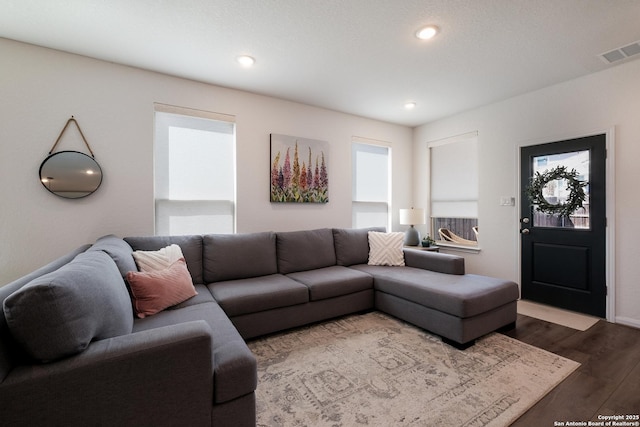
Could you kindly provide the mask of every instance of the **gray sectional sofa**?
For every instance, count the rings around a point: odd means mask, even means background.
[[[322,229],[291,232],[271,232],[230,235],[126,237],[105,236],[0,289],[3,313],[0,319],[0,423],[4,426],[26,425],[176,426],[254,426],[255,418],[256,361],[244,341],[251,338],[347,314],[377,309],[442,336],[445,341],[464,348],[486,333],[515,324],[518,286],[513,282],[465,273],[463,257],[406,249],[403,267],[368,265],[368,230]],[[149,317],[134,318],[124,278],[135,266],[132,251],[155,251],[174,243],[180,246],[198,295]]]

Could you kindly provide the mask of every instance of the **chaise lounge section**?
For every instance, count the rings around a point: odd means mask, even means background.
[[[446,341],[463,348],[484,334],[515,323],[518,286],[513,282],[465,273],[463,257],[405,249],[402,266],[369,265],[369,232],[382,232],[382,229],[320,229],[289,232],[270,232],[230,235],[126,237],[105,236],[90,247],[83,247],[29,275],[0,288],[4,316],[0,316],[0,401],[5,425],[141,425],[244,426],[255,425],[256,361],[244,341],[255,337],[356,312],[378,309],[442,336]],[[24,348],[39,338],[39,320],[15,302],[32,294],[39,284],[64,285],[72,289],[65,313],[74,312],[73,305],[81,306],[93,288],[78,284],[68,266],[83,262],[82,254],[99,251],[100,268],[109,273],[109,285],[120,298],[128,291],[123,278],[137,267],[133,259],[133,251],[159,251],[173,244],[179,245],[197,295],[152,315],[135,319],[131,308],[119,303],[120,317],[129,318],[131,325],[108,336],[98,334],[85,343],[86,348],[43,361]],[[74,335],[74,323],[67,327],[64,312],[55,320],[61,331]],[[96,322],[90,316],[100,309],[84,310],[80,324]],[[99,322],[122,320],[105,318]]]

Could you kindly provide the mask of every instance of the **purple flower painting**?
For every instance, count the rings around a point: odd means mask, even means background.
[[[327,163],[328,142],[277,134],[271,134],[271,155],[270,202],[317,203],[328,203],[328,182]]]

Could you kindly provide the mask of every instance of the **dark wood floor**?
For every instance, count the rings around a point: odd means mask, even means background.
[[[580,367],[559,385],[515,422],[512,426],[521,427],[536,426],[541,427],[554,426],[554,422],[581,421],[598,421],[598,415],[640,415],[640,329],[609,323],[602,320],[586,331],[579,331],[518,314],[516,329],[502,333],[524,342],[581,363]]]

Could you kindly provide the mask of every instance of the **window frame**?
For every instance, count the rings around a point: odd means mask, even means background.
[[[191,215],[176,215],[186,217],[190,216],[209,215],[223,212],[222,216],[230,218],[231,224],[224,225],[221,234],[232,234],[237,232],[237,198],[236,125],[234,116],[189,108],[157,103],[154,103],[154,136],[153,140],[154,188],[154,235],[176,234],[171,233],[168,216],[160,218],[158,213],[163,210],[188,211]],[[168,180],[169,168],[168,164],[162,166],[159,150],[169,147],[169,131],[171,123],[180,124],[191,121],[195,122],[196,126],[180,126],[189,129],[203,130],[214,128],[219,125],[224,130],[219,133],[229,133],[232,140],[231,154],[232,158],[232,200],[224,199],[199,198],[171,199],[169,195],[169,184]],[[158,130],[163,124],[158,122],[158,113],[166,115],[164,120],[167,125],[164,129]],[[216,122],[223,122],[231,126],[230,132],[226,132],[225,124],[207,123],[199,120],[208,120]],[[160,170],[164,171],[166,178],[162,178],[159,174]],[[168,161],[168,153],[163,158]],[[203,230],[202,234],[206,234],[208,230]],[[159,134],[166,130],[166,135]]]
[[[352,176],[351,183],[352,187],[351,196],[351,200],[352,228],[362,228],[382,225],[363,225],[359,226],[355,221],[355,215],[358,210],[356,207],[372,207],[371,212],[375,214],[376,208],[386,207],[386,223],[384,226],[386,230],[391,230],[392,222],[392,143],[363,137],[353,136],[350,149],[351,155],[351,164]],[[387,162],[387,188],[386,201],[372,200],[357,200],[355,196],[357,174],[355,154],[355,149],[357,145],[370,147],[373,149],[377,148],[386,150]]]
[[[478,210],[479,200],[479,175],[478,164],[479,160],[478,149],[478,132],[474,131],[463,134],[427,142],[427,158],[429,166],[428,206],[429,228],[431,237],[435,240],[438,246],[464,251],[473,252],[479,252],[481,248],[479,235],[475,244],[456,243],[448,241],[442,240],[435,225],[438,218],[448,218],[458,220],[474,219],[476,228],[479,222],[479,214]],[[476,205],[471,209],[475,209],[475,216],[464,215],[434,216],[434,209],[433,186],[434,182],[432,149],[438,147],[458,143],[471,142],[472,140],[476,145],[476,154],[475,158],[476,166],[476,173],[475,180],[477,187],[475,191],[475,198],[470,199],[450,200],[449,201],[437,200],[438,203],[466,204],[468,209],[469,204]]]

